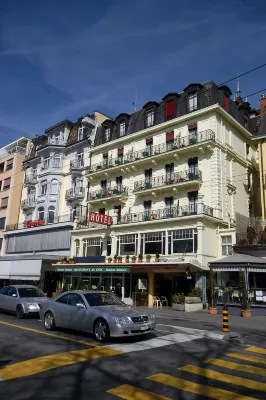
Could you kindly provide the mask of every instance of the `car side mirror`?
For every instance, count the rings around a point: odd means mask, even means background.
[[[17,297],[17,295],[16,294],[12,294],[12,297]]]
[[[86,308],[84,304],[80,303],[77,303],[76,306],[78,308]]]

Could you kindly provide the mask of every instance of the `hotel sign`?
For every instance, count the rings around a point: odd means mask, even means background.
[[[88,219],[89,222],[97,224],[110,226],[113,224],[113,220],[111,216],[103,214],[96,213],[94,212],[89,212]]]
[[[59,267],[55,269],[55,272],[93,272],[112,273],[110,272],[117,273],[127,273],[131,271],[131,268],[129,267],[73,267],[75,268],[67,267]]]

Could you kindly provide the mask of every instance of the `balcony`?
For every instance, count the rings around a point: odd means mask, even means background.
[[[176,206],[169,208],[162,209],[158,210],[145,211],[140,213],[133,213],[122,215],[117,221],[118,226],[122,224],[137,223],[151,221],[151,222],[161,220],[176,218],[180,218],[195,215],[206,215],[212,217],[214,216],[214,212],[213,208],[205,205],[201,203],[201,204],[180,207]]]
[[[116,199],[117,201],[117,197],[126,196],[128,195],[128,188],[123,186],[121,187],[114,186],[116,187],[112,187],[91,192],[88,195],[88,200],[91,202],[102,202],[102,200],[107,201],[111,201],[112,199]]]
[[[84,160],[82,159],[75,159],[70,162],[70,172],[73,173],[81,173],[84,168]]]
[[[181,151],[186,148],[193,146],[197,146],[201,145],[205,142],[214,141],[215,139],[215,133],[210,129],[198,133],[195,137],[188,136],[181,138],[175,138],[173,143],[165,143],[157,145],[152,146],[138,151],[132,151],[126,154],[122,157],[119,157],[115,159],[111,158],[100,163],[94,164],[87,169],[89,174],[101,172],[103,170],[112,168],[121,167],[121,165],[127,165],[135,162],[140,163],[146,162],[146,159],[157,158],[165,157],[168,153],[171,158],[174,152]]]
[[[37,183],[37,174],[28,174],[30,175],[25,175],[24,187],[25,186],[35,186]]]
[[[21,209],[24,210],[34,209],[36,206],[36,199],[35,197],[33,198],[29,198],[22,201],[21,205]]]
[[[26,221],[26,220],[22,223],[18,223],[14,224],[6,225],[5,231],[12,231],[24,229],[28,229],[33,227],[44,226],[50,226],[52,225],[70,222],[73,223],[73,215],[69,214],[62,214],[55,217],[55,222],[51,223],[46,220],[41,220],[41,223],[34,224],[33,221]]]
[[[134,183],[134,192],[139,194],[146,193],[149,191],[155,191],[157,190],[162,191],[162,190],[166,191],[177,186],[185,185],[198,184],[201,182],[202,177],[202,173],[197,168],[193,170],[183,171],[178,173],[174,173],[169,176],[165,175],[157,177],[152,178],[149,180],[144,180],[138,181]]]
[[[85,188],[81,187],[76,187],[69,189],[66,191],[65,198],[68,201],[76,200],[81,199],[85,198],[84,197],[85,192]]]

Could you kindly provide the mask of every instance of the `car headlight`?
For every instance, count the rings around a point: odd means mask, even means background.
[[[115,319],[116,323],[120,325],[129,324],[132,322],[128,319],[130,318],[124,317],[118,317],[116,318]]]
[[[149,317],[150,320],[154,320],[155,319],[155,315],[154,314],[150,314]]]
[[[38,304],[36,303],[29,303],[27,304],[29,309],[34,308],[39,308]]]

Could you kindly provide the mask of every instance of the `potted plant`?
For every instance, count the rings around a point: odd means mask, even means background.
[[[183,293],[182,294],[178,293],[179,294],[174,294],[172,297],[172,307],[174,310],[181,311],[185,311],[185,297]]]
[[[156,253],[155,261],[158,262],[159,262],[159,257],[160,257],[159,253]]]
[[[250,318],[252,312],[250,308],[249,310],[248,296],[248,292],[246,288],[246,281],[245,272],[244,270],[240,270],[239,275],[240,292],[241,308],[241,313],[242,317],[246,318]]]
[[[102,289],[101,281],[99,281],[97,285],[97,290],[101,291]]]
[[[64,281],[62,289],[62,292],[64,292],[68,291],[68,286],[66,281]]]
[[[122,257],[120,255],[118,258],[118,263],[122,263]]]
[[[151,258],[151,255],[146,255],[146,262],[150,262]]]
[[[74,258],[72,257],[70,257],[69,260],[69,264],[75,264]]]
[[[141,263],[142,263],[143,257],[142,253],[139,253],[138,258],[138,262]]]
[[[218,313],[218,308],[216,307],[216,303],[215,284],[215,278],[213,269],[211,268],[210,270],[208,283],[208,287],[210,291],[211,303],[211,307],[210,305],[209,310],[210,314],[215,315],[219,314]]]
[[[83,290],[83,283],[81,279],[79,279],[77,283],[76,291],[77,290]]]
[[[134,254],[131,259],[133,264],[134,263],[136,262],[136,256]]]
[[[112,261],[112,257],[108,257],[108,263],[111,263]]]
[[[64,264],[64,258],[60,258],[60,264]]]
[[[63,262],[63,264],[68,264],[68,262],[67,257],[64,257]]]
[[[113,263],[116,263],[117,261],[117,256],[116,254],[113,258]]]
[[[125,262],[128,263],[129,263],[129,255],[127,255],[125,259]]]
[[[75,280],[72,281],[71,289],[69,290],[73,290],[72,291],[76,289]]]
[[[89,291],[92,290],[92,286],[91,281],[88,281],[88,283],[86,289],[87,290]]]

